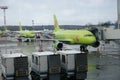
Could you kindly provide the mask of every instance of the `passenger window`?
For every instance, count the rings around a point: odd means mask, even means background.
[[[38,57],[36,57],[36,65],[38,65]]]
[[[62,62],[65,63],[65,55],[62,55]]]
[[[88,36],[94,36],[91,34],[86,34],[85,36],[87,37]]]

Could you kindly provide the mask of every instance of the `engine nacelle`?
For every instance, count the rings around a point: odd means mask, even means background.
[[[63,43],[58,41],[55,41],[53,45],[54,47],[55,49],[56,47],[56,50],[60,51],[58,50],[62,50],[63,46]]]

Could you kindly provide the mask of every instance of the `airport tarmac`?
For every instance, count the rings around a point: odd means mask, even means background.
[[[91,51],[88,55],[88,70],[87,79],[85,80],[120,80],[120,54],[119,50],[117,50],[115,52],[114,48],[113,46],[113,48],[114,51],[112,51],[112,49],[109,49],[108,44],[106,49],[105,47],[105,50],[101,52],[99,53],[101,54],[96,54],[99,52],[95,51]],[[24,53],[29,56],[29,66],[31,66],[30,61],[31,63],[31,54],[34,50],[35,52],[36,47],[36,43],[32,42],[34,43],[17,43],[19,47],[20,47],[23,52]],[[0,44],[7,44],[12,42],[3,41],[1,42],[0,40]],[[74,45],[73,47],[75,47]],[[76,47],[78,47],[77,45]],[[116,46],[115,48],[116,50]],[[0,80],[2,80],[1,78]],[[111,45],[110,47],[111,48]]]

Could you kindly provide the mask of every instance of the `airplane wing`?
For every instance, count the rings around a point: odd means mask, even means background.
[[[35,34],[39,33],[43,33],[43,31],[41,30],[37,31],[31,31],[34,32]]]
[[[72,40],[67,40],[69,39],[64,40],[60,39],[57,39],[57,40],[66,44],[71,44]]]

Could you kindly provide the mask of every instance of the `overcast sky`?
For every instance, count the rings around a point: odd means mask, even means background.
[[[6,15],[7,25],[18,25],[20,21],[22,24],[23,25],[32,25],[32,20],[34,20],[34,24],[37,25],[54,25],[53,18],[54,13],[57,17],[58,21],[60,25],[84,25],[89,23],[94,24],[100,23],[101,22],[110,21],[115,22],[117,19],[117,0],[0,0],[0,6],[8,6],[8,8],[6,11]],[[3,19],[3,10],[0,10],[0,25],[2,25],[4,24]]]

